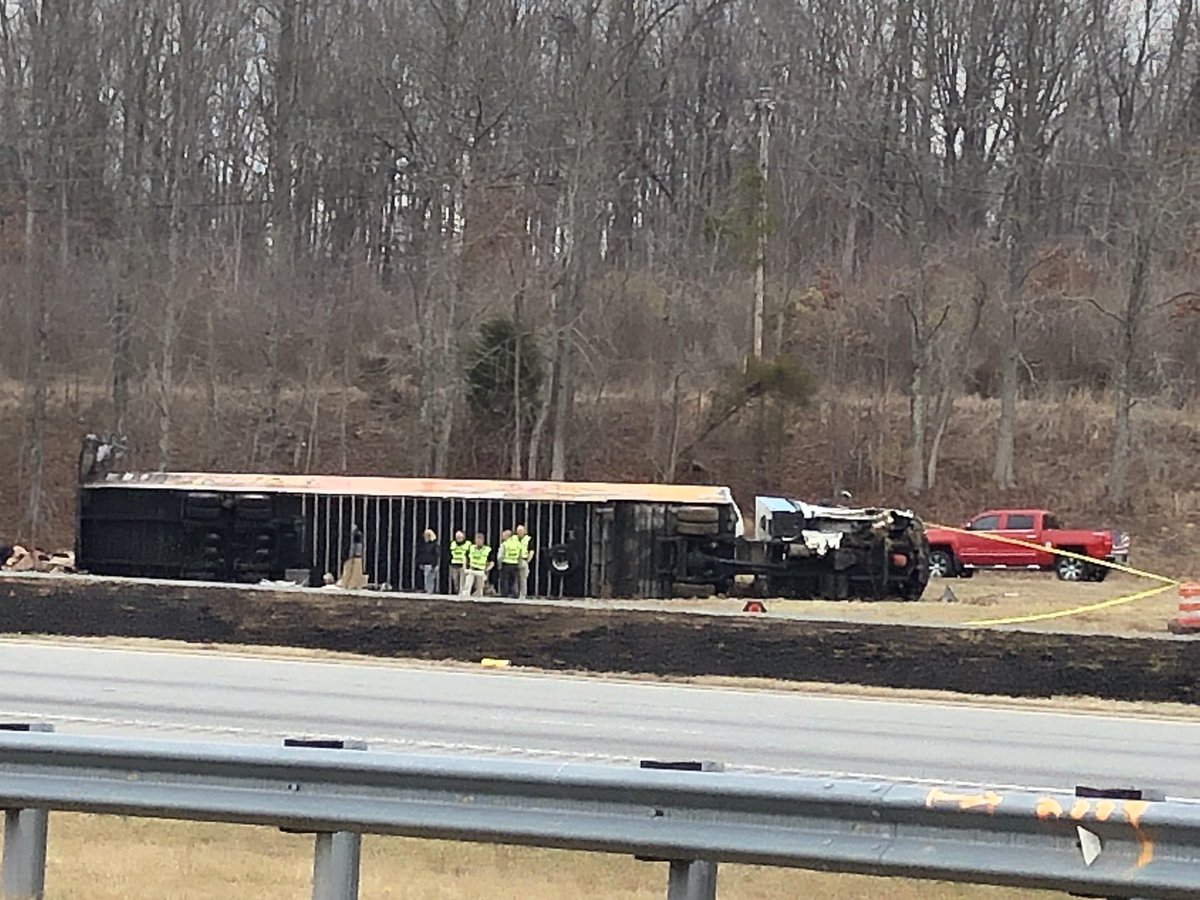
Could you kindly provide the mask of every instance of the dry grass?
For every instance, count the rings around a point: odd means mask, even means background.
[[[1103,583],[1062,583],[1051,574],[1019,572],[982,572],[970,579],[932,580],[923,600],[915,603],[772,600],[766,602],[769,615],[807,619],[953,626],[975,621],[1041,614],[1099,603],[1154,588],[1155,582],[1115,573]],[[1176,614],[1179,597],[1173,588],[1157,596],[1115,606],[1016,626],[1025,629],[1114,633],[1166,633],[1166,622]],[[711,612],[739,612],[744,600],[712,600],[689,602],[669,601],[623,604],[664,609],[690,609]],[[957,599],[943,603],[940,598],[948,587]]]
[[[46,900],[216,900],[220,898],[295,898],[307,896],[310,890],[311,838],[263,828],[64,814],[52,815]],[[627,857],[369,836],[364,840],[361,895],[364,900],[476,900],[560,900],[590,896],[610,900],[662,900],[666,886],[665,865],[638,862]],[[952,900],[957,897],[1002,900],[1032,896],[1026,891],[741,866],[723,866],[720,878],[721,900],[776,900],[788,897],[909,900]]]

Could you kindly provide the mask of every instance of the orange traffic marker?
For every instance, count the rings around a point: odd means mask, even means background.
[[[1168,631],[1177,634],[1188,634],[1200,632],[1200,583],[1194,582],[1186,582],[1179,586],[1178,591],[1180,598],[1177,617],[1168,621]]]

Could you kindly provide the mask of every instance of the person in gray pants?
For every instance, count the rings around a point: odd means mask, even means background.
[[[423,539],[416,552],[416,561],[421,571],[423,578],[423,591],[427,594],[432,594],[437,592],[441,555],[436,533],[431,529],[426,529],[423,534]]]

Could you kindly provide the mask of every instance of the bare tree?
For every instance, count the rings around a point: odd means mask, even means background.
[[[1016,0],[1004,50],[1011,63],[1006,86],[1007,127],[1010,133],[1006,187],[1004,196],[1002,238],[1007,251],[1007,283],[1002,299],[1003,315],[1000,349],[1001,387],[993,481],[1004,490],[1016,486],[1015,439],[1021,353],[1021,332],[1027,279],[1036,263],[1037,247],[1045,235],[1046,207],[1042,192],[1043,172],[1056,138],[1056,125],[1075,85],[1073,75],[1077,52],[1088,24],[1088,11],[1067,0]]]

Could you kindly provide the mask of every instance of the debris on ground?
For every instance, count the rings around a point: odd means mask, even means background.
[[[59,551],[49,553],[38,548],[29,549],[19,544],[15,544],[10,548],[0,546],[0,557],[4,557],[2,570],[8,572],[74,573],[75,569],[75,557],[73,551]]]

